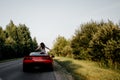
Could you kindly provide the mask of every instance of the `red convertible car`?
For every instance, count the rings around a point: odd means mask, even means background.
[[[52,58],[54,57],[49,57],[51,56],[42,52],[32,52],[28,55],[30,56],[25,56],[23,60],[23,71],[25,72],[34,68],[39,68],[42,69],[40,68],[44,69],[42,68],[52,71],[53,69],[53,59]]]

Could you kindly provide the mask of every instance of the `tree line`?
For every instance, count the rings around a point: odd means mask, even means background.
[[[29,28],[24,24],[19,24],[18,26],[14,24],[12,20],[11,20],[9,24],[7,25],[6,26],[5,30],[0,27],[0,60],[14,58],[22,57],[29,54],[31,51],[35,51],[34,50],[37,46],[37,42],[35,36],[32,40],[32,38],[30,34]]]
[[[76,59],[80,59],[89,60],[95,61],[100,63],[100,65],[103,65],[108,67],[119,68],[120,64],[120,28],[118,24],[114,24],[112,21],[108,20],[107,22],[101,21],[100,22],[92,21],[89,22],[81,25],[80,26],[79,28],[75,30],[75,33],[73,37],[72,35],[72,38],[67,40],[64,36],[58,36],[55,41],[52,49],[51,54],[57,55],[58,56],[71,57]]]

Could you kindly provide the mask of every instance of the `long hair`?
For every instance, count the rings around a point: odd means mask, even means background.
[[[42,49],[45,49],[45,45],[42,41],[40,44],[40,45]]]

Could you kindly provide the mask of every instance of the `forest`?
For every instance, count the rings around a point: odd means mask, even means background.
[[[116,69],[120,68],[119,65],[120,67],[120,28],[119,24],[115,24],[111,21],[109,20],[105,22],[103,20],[99,22],[93,21],[88,22],[80,25],[80,26],[77,30],[76,28],[74,35],[70,38],[72,39],[67,39],[63,36],[61,36],[59,35],[56,39],[54,43],[53,48],[51,52],[51,54],[58,56],[69,57],[76,59],[83,60],[87,60],[94,61],[98,62],[102,66],[108,67]]]
[[[32,39],[29,29],[25,24],[19,24],[18,26],[14,24],[12,20],[9,21],[11,22],[7,25],[6,26],[5,31],[1,26],[0,29],[0,60],[15,58],[19,58],[29,54],[32,50],[33,52],[37,46],[37,42],[35,37]]]

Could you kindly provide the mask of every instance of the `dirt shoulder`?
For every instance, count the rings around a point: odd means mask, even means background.
[[[61,65],[54,61],[54,72],[56,79],[57,80],[74,80],[71,74],[66,71],[66,69],[64,69]]]

